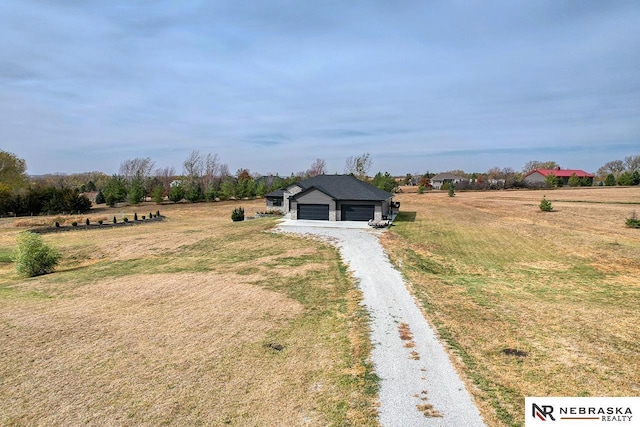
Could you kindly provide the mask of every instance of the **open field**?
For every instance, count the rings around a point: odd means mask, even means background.
[[[159,211],[168,218],[163,222],[102,230],[74,231],[43,235],[44,241],[59,248],[64,258],[56,273],[31,279],[16,278],[10,256],[18,231],[11,218],[0,221],[0,425],[164,425],[375,425],[376,380],[369,363],[368,320],[358,303],[360,296],[334,248],[308,239],[271,233],[273,218],[231,223],[230,213],[239,203],[226,203],[170,205],[98,210],[89,215],[92,221]],[[264,208],[264,200],[242,201],[248,215]],[[75,219],[82,224],[86,215]]]
[[[640,230],[625,228],[625,220],[634,209],[640,211],[640,188],[585,188],[536,191],[459,192],[451,199],[446,193],[400,194],[395,198],[402,203],[400,215],[391,232],[384,235],[383,242],[393,262],[399,266],[425,310],[425,314],[449,345],[460,370],[466,375],[488,425],[523,425],[524,396],[636,396],[640,394]],[[537,208],[544,194],[553,204],[554,212],[544,213]]]

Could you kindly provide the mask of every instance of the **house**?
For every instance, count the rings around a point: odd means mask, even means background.
[[[528,185],[544,184],[547,177],[552,174],[555,175],[558,179],[562,179],[564,185],[568,185],[569,178],[574,174],[581,179],[588,179],[591,185],[593,184],[594,175],[578,169],[560,169],[559,167],[555,169],[535,169],[524,176],[524,182]]]
[[[431,184],[434,189],[440,190],[444,184],[455,184],[460,182],[464,182],[469,181],[465,178],[449,173],[441,173],[431,178]]]
[[[277,210],[286,213],[283,208],[283,203],[284,191],[283,189],[279,189],[265,195],[266,201],[267,206],[268,210]]]
[[[284,213],[289,213],[292,219],[322,220],[329,221],[366,221],[370,220],[379,221],[388,218],[391,214],[393,195],[358,179],[350,175],[318,175],[290,185],[284,189],[275,191],[266,195],[268,209],[279,209]]]

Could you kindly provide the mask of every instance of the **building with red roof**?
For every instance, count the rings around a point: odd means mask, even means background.
[[[525,183],[530,184],[544,184],[547,177],[552,174],[562,181],[564,185],[568,185],[569,178],[574,175],[581,179],[588,179],[591,185],[593,185],[594,174],[591,174],[582,170],[576,169],[563,169],[559,168],[553,169],[535,169],[524,176]]]

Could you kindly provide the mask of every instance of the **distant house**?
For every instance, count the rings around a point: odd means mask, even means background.
[[[350,175],[319,175],[301,181],[291,185],[282,190],[277,190],[266,195],[267,207],[271,209],[277,209],[289,214],[292,219],[307,220],[344,221],[366,221],[370,220],[379,221],[385,219],[391,214],[393,194],[389,193],[360,180]]]
[[[469,181],[465,178],[449,173],[441,173],[431,178],[431,184],[434,189],[440,190],[444,184],[448,183],[449,184],[454,184],[462,182],[466,182]]]
[[[497,187],[502,188],[505,186],[506,180],[504,179],[488,179],[487,182],[491,187]]]
[[[552,174],[556,176],[557,178],[562,179],[564,185],[568,185],[569,178],[574,174],[581,179],[587,178],[592,186],[593,184],[594,175],[581,170],[573,169],[563,169],[558,168],[554,169],[535,169],[524,176],[524,182],[529,185],[534,184],[544,184],[547,177]]]

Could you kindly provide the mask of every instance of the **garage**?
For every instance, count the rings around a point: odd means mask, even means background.
[[[367,221],[374,218],[374,205],[363,205],[343,204],[341,207],[341,219],[344,221]]]
[[[329,204],[298,204],[298,219],[303,220],[320,220],[329,221]]]

